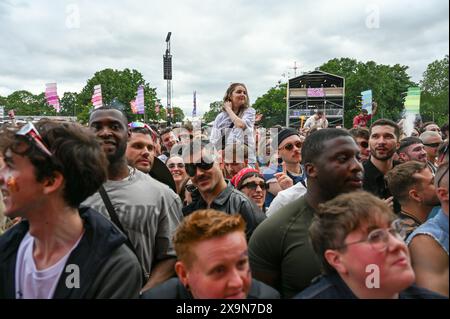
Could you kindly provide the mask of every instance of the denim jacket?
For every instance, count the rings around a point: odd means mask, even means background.
[[[448,215],[444,214],[442,208],[433,218],[428,220],[420,226],[407,238],[406,243],[409,245],[413,238],[417,235],[421,234],[425,234],[430,236],[437,241],[447,254],[449,254],[449,219]]]

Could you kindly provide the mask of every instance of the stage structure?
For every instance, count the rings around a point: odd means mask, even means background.
[[[286,126],[299,128],[306,120],[309,117],[319,110],[324,112],[329,123],[329,127],[343,126],[344,112],[345,84],[345,78],[319,70],[317,70],[292,78],[288,80],[287,102],[286,113]]]

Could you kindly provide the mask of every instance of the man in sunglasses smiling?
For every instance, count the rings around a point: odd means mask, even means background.
[[[278,151],[279,163],[275,173],[265,170],[264,175],[266,181],[269,185],[269,188],[265,203],[266,207],[269,207],[273,199],[280,191],[285,190],[298,183],[302,183],[306,187],[306,177],[300,164],[301,158],[301,150],[304,138],[299,136],[298,132],[294,129],[290,128],[285,128],[279,132],[276,138],[272,142],[272,148]]]
[[[219,163],[216,159],[217,155],[212,147],[199,141],[195,141],[183,147],[182,154],[186,171],[191,178],[192,184],[196,186],[201,196],[198,200],[183,208],[183,213],[185,216],[199,209],[212,208],[230,214],[240,214],[246,222],[246,230],[247,238],[249,238],[258,224],[266,217],[255,204],[242,193],[237,190],[224,179]]]
[[[425,131],[420,135],[420,139],[422,140],[424,147],[425,150],[427,154],[428,165],[434,174],[435,174],[437,166],[436,167],[437,152],[439,147],[442,142],[442,138],[440,134],[436,132],[432,131]]]

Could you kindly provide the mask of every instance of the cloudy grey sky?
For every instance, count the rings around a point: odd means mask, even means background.
[[[197,90],[198,114],[209,109],[209,103],[221,99],[230,82],[242,82],[248,85],[251,102],[281,81],[286,81],[281,74],[289,72],[290,77],[294,76],[293,65],[297,62],[297,74],[312,70],[332,58],[349,57],[362,61],[372,60],[378,63],[408,65],[412,81],[419,81],[428,64],[437,59],[442,59],[449,51],[449,2],[445,0],[367,0],[343,0],[339,1],[325,0],[224,0],[220,1],[204,0],[161,1],[127,0],[62,0],[0,0],[0,95],[5,96],[17,90],[28,90],[36,94],[44,91],[46,82],[57,82],[60,97],[66,91],[80,91],[95,72],[107,68],[121,69],[126,68],[139,70],[151,86],[156,88],[158,97],[166,104],[166,86],[162,73],[162,56],[166,48],[165,38],[168,31],[172,31],[171,48],[173,56],[173,105],[182,107],[188,117],[192,111],[192,91]]]

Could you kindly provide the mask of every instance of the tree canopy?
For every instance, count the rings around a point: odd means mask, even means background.
[[[421,98],[421,116],[423,121],[434,121],[438,124],[441,125],[448,122],[449,98],[449,55],[447,55],[441,60],[437,60],[429,64],[423,75],[423,80],[419,83],[422,91]]]
[[[395,120],[399,120],[402,114],[405,94],[409,86],[415,86],[416,84],[410,80],[410,76],[407,73],[408,66],[396,64],[392,66],[380,64],[376,64],[373,60],[365,63],[349,58],[342,58],[338,59],[333,59],[320,66],[320,70],[341,76],[345,78],[345,94],[344,117],[344,125],[348,128],[352,126],[353,117],[358,114],[361,108],[361,92],[371,88],[373,99],[378,105],[378,114],[372,119],[387,118]]]

